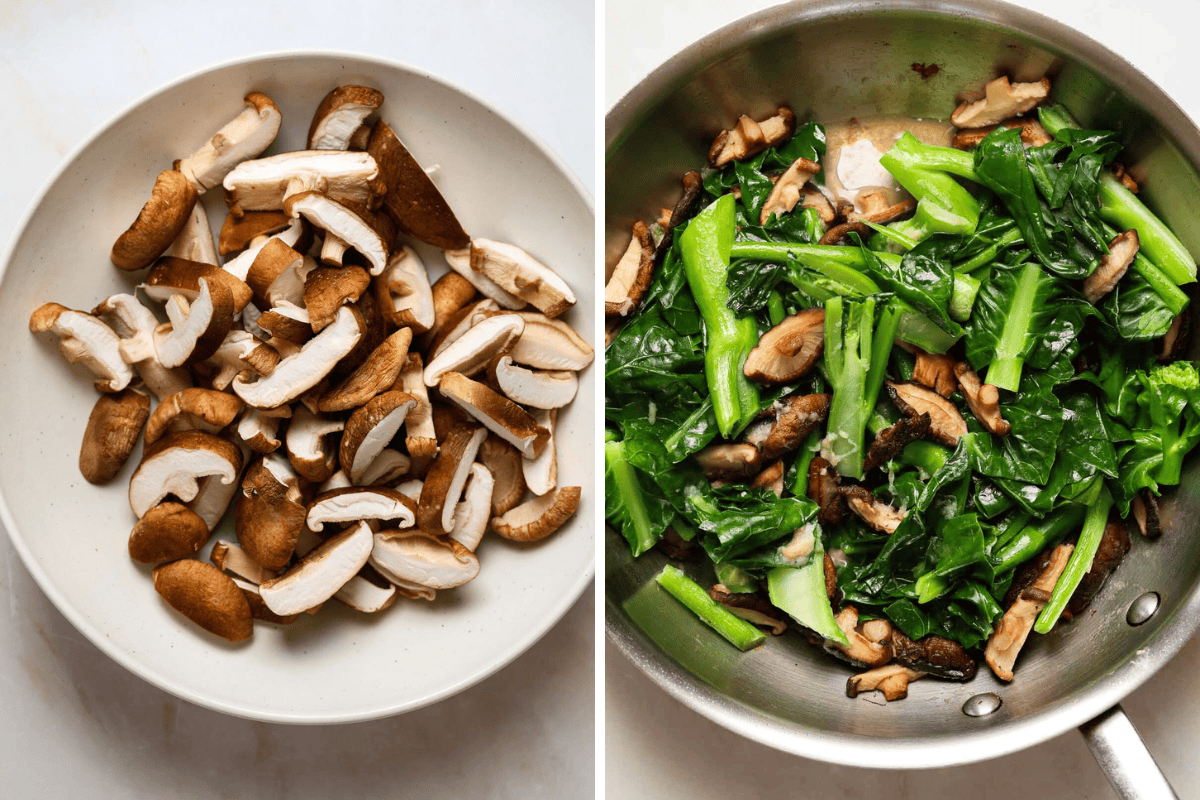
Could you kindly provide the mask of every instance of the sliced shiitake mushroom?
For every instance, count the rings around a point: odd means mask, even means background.
[[[926,411],[918,415],[904,417],[894,424],[883,430],[875,437],[868,451],[864,464],[864,472],[885,465],[899,454],[906,445],[930,435],[931,417]]]
[[[210,531],[204,520],[187,506],[174,502],[164,502],[148,510],[133,527],[128,542],[129,556],[140,563],[151,564],[193,556],[203,547],[210,537]]]
[[[253,635],[253,625],[249,603],[232,579],[210,564],[191,559],[180,559],[156,567],[153,573],[154,588],[171,607],[205,630],[234,642],[248,640]]]
[[[260,585],[259,590],[263,600],[274,613],[281,615],[295,614],[312,608],[328,600],[366,564],[371,554],[374,534],[366,523],[362,522],[332,537],[309,552],[294,566],[278,577]]]
[[[149,416],[145,432],[146,445],[152,445],[170,431],[200,430],[215,434],[231,424],[246,405],[239,398],[226,392],[194,387],[177,392],[163,399]]]
[[[889,397],[905,416],[917,416],[927,412],[930,417],[930,434],[936,441],[951,447],[956,447],[961,436],[968,432],[966,421],[951,402],[927,387],[911,382],[899,382],[887,381]]]
[[[346,423],[340,447],[339,460],[352,482],[357,485],[365,471],[393,438],[403,423],[406,415],[416,404],[416,398],[403,392],[392,390],[378,395],[353,412]]]
[[[417,510],[417,523],[422,529],[448,534],[454,528],[454,512],[469,474],[470,467],[487,433],[486,429],[475,424],[461,423],[451,429],[440,443],[438,454],[430,466],[424,482]]]
[[[150,265],[172,242],[187,223],[198,197],[197,189],[183,173],[175,170],[165,170],[157,176],[150,198],[143,207],[130,227],[118,238],[111,251],[111,260],[118,268],[129,271],[140,270]]]
[[[517,447],[526,458],[533,458],[540,454],[549,438],[549,432],[537,423],[531,414],[485,385],[471,380],[458,372],[448,372],[441,377],[438,387],[441,394],[499,436]]]
[[[97,378],[94,385],[98,392],[111,393],[126,389],[133,377],[133,370],[121,354],[121,340],[114,331],[98,318],[88,313],[69,309],[57,303],[46,303],[34,311],[28,324],[32,333],[52,332],[59,337],[59,352],[70,363],[83,363]]]
[[[888,534],[894,533],[906,516],[905,513],[877,499],[865,488],[858,486],[848,486],[841,489],[849,508],[872,528],[877,531]]]
[[[762,335],[758,344],[750,352],[744,364],[744,374],[752,380],[770,384],[791,382],[809,370],[822,353],[824,341],[824,309],[812,308],[788,317]]]
[[[1001,415],[999,401],[999,391],[996,386],[989,384],[982,384],[978,376],[967,363],[959,362],[954,365],[954,373],[970,408],[974,415],[988,432],[998,436],[1007,436],[1011,430],[1011,425]]]
[[[522,467],[522,456],[514,446],[490,432],[479,449],[478,460],[489,469],[494,478],[491,516],[496,517],[503,515],[516,506],[524,495],[526,489]]]
[[[503,538],[521,542],[531,542],[545,538],[562,526],[577,510],[581,495],[581,487],[569,486],[558,488],[515,507],[504,514],[492,519],[491,528]]]
[[[780,107],[776,115],[758,122],[745,115],[741,116],[733,129],[723,131],[717,136],[710,148],[708,156],[710,166],[719,168],[734,160],[742,160],[753,156],[791,136],[795,127],[795,114],[787,107]]]
[[[297,481],[280,479],[263,461],[258,461],[247,470],[235,508],[238,541],[252,560],[266,568],[277,571],[285,567],[292,556],[305,522],[305,509]]]
[[[654,267],[654,247],[648,230],[645,224],[639,220],[633,224],[631,241],[626,251],[616,265],[605,287],[605,314],[609,316],[626,316],[639,305],[642,296],[651,283]]]
[[[79,459],[79,466],[81,473],[89,483],[100,485],[111,480],[123,467],[133,450],[150,414],[150,402],[148,396],[136,390],[126,389],[118,393],[101,395],[92,409],[84,434]]]

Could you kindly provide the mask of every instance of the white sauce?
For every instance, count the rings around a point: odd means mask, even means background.
[[[886,169],[878,162],[883,153],[868,139],[863,138],[843,147],[840,151],[837,163],[837,173],[839,181],[846,190],[856,191],[865,187],[877,187],[898,188],[896,181]]]

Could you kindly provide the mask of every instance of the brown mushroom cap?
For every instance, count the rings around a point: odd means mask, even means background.
[[[609,316],[626,316],[639,305],[641,297],[649,286],[653,275],[654,265],[654,247],[648,230],[645,224],[639,220],[633,224],[632,235],[628,248],[615,267],[605,287],[605,314]]]
[[[383,201],[385,209],[403,233],[444,250],[466,248],[470,243],[470,238],[463,229],[449,205],[429,176],[401,142],[389,126],[381,120],[375,124],[367,145],[367,151],[378,163],[381,176],[388,188]]]
[[[170,430],[195,429],[215,433],[230,425],[244,407],[244,403],[235,395],[210,389],[198,388],[188,388],[164,398],[149,416],[146,426],[145,439],[147,445],[152,445]]]
[[[370,285],[370,277],[364,269],[352,266],[341,268],[318,267],[308,274],[304,282],[304,307],[308,310],[313,330],[318,333],[334,321],[337,311],[343,306],[357,301]]]
[[[102,484],[112,479],[123,467],[133,450],[150,413],[150,398],[139,391],[127,388],[118,393],[101,395],[94,406],[85,429],[79,459],[80,471],[89,483]]]
[[[575,304],[576,299],[569,285],[561,276],[520,247],[507,243],[481,238],[472,240],[470,251],[470,268],[484,275],[503,289],[536,307],[548,317],[555,318]]]
[[[951,447],[956,447],[960,437],[968,432],[966,421],[951,402],[930,389],[913,382],[899,383],[888,380],[887,384],[889,396],[897,407],[907,416],[917,416],[928,412],[931,421],[930,434],[936,441]]]
[[[929,434],[931,425],[931,416],[927,412],[912,416],[906,416],[879,433],[872,442],[864,462],[864,472],[885,465],[899,454],[907,444],[923,438]]]
[[[1093,304],[1097,303],[1101,298],[1112,291],[1133,262],[1140,248],[1140,243],[1136,229],[1130,229],[1119,234],[1108,243],[1109,252],[1101,257],[1099,266],[1083,280],[1083,291],[1086,299]]]
[[[460,423],[452,428],[442,440],[436,457],[430,466],[424,481],[417,509],[417,525],[423,529],[440,533],[448,533],[453,530],[455,509],[469,473],[469,469],[487,433],[483,427],[469,423]]]
[[[444,274],[431,285],[431,293],[434,310],[434,323],[425,335],[430,342],[444,327],[449,318],[475,298],[477,290],[469,281],[457,272],[451,271]]]
[[[243,457],[240,448],[233,443],[209,433],[194,430],[168,434],[144,450],[142,460],[131,479],[129,489],[130,506],[136,516],[140,517],[170,494],[191,505],[201,516],[206,516],[195,506],[201,495],[201,479],[210,479],[204,481],[206,489],[217,482],[232,486],[241,472]]]
[[[471,246],[457,250],[443,250],[443,257],[449,267],[467,280],[482,294],[504,308],[512,310],[518,310],[526,307],[527,303],[524,299],[506,290],[486,275],[472,267]]]
[[[581,487],[570,486],[558,488],[515,507],[491,521],[491,529],[504,538],[520,542],[531,542],[545,538],[562,526],[577,510],[581,496]]]
[[[760,224],[766,225],[772,214],[780,217],[792,211],[800,200],[803,186],[822,169],[820,163],[804,158],[797,158],[778,179],[764,204],[760,213]]]
[[[187,506],[173,502],[164,502],[150,509],[134,526],[129,537],[128,548],[130,557],[139,562],[149,564],[193,556],[203,547],[210,537],[210,531],[204,520]]]
[[[141,288],[148,298],[166,303],[172,295],[181,295],[191,303],[200,294],[200,278],[206,278],[210,283],[220,283],[228,289],[233,299],[233,312],[240,312],[253,297],[253,291],[243,280],[215,265],[167,255],[159,258],[145,278]]]
[[[119,268],[131,271],[138,270],[150,265],[171,243],[187,223],[198,197],[196,187],[180,172],[166,169],[157,176],[150,198],[143,207],[134,222],[118,239],[112,248],[111,261]]]
[[[972,412],[986,430],[995,435],[1006,436],[1011,432],[1011,426],[1001,415],[999,403],[999,391],[996,386],[989,384],[982,384],[978,376],[968,364],[960,362],[954,365],[954,373]]]
[[[951,115],[950,122],[960,128],[974,128],[995,125],[1011,117],[1027,112],[1047,98],[1050,90],[1050,80],[1044,77],[1040,81],[1023,83],[1010,83],[1008,76],[1002,76],[985,85],[985,96],[978,101],[961,103]]]
[[[358,368],[340,384],[323,395],[318,403],[320,411],[331,412],[348,410],[359,407],[375,396],[393,386],[407,360],[409,347],[412,339],[412,329],[401,328],[384,340]]]
[[[197,560],[183,559],[158,566],[153,572],[154,588],[169,605],[205,630],[234,642],[248,639],[253,635],[253,625],[249,603],[232,579],[213,566]]]
[[[243,250],[258,236],[270,236],[288,228],[293,219],[281,210],[271,211],[255,211],[245,212],[239,217],[231,213],[227,214],[218,236],[218,253],[223,256]]]
[[[429,330],[435,321],[435,309],[432,291],[424,264],[413,249],[405,245],[394,250],[389,258],[387,270],[374,281],[377,300],[385,316],[397,327],[410,327],[415,335]]]
[[[405,417],[406,447],[410,455],[415,459],[430,458],[436,454],[438,448],[435,428],[433,424],[432,407],[427,389],[423,379],[423,365],[421,355],[415,352],[409,352],[394,387],[411,395],[416,399],[416,404]]]
[[[902,216],[915,210],[917,201],[911,197],[905,198],[891,205],[883,193],[878,191],[865,194],[857,199],[862,208],[862,212],[852,211],[848,216],[848,221],[864,221],[882,224],[895,220]]]
[[[935,391],[943,397],[949,398],[958,387],[958,382],[955,377],[955,363],[954,358],[946,354],[932,354],[914,346],[909,345],[916,359],[913,374],[913,380]]]
[[[253,560],[264,568],[278,570],[284,568],[292,556],[301,532],[304,528],[306,511],[298,487],[281,483],[261,460],[250,466],[243,479],[235,508],[235,527],[239,543]]]
[[[297,304],[303,303],[305,280],[313,270],[306,271],[304,256],[280,239],[272,237],[258,252],[248,270],[245,282],[252,291],[254,300],[260,308],[269,310],[281,300]],[[309,265],[316,264],[310,260]]]
[[[526,489],[522,467],[522,458],[520,452],[510,444],[490,432],[481,445],[477,458],[494,476],[491,517],[500,517],[516,506],[524,495]]]
[[[319,483],[330,478],[338,470],[337,449],[326,440],[327,435],[343,430],[345,424],[342,420],[318,418],[306,405],[300,404],[295,410],[285,438],[289,463],[302,477],[314,483]]]
[[[758,445],[765,460],[773,460],[799,447],[813,430],[828,417],[832,397],[827,394],[814,394],[812,395],[795,395],[780,401],[774,422],[764,440]]]
[[[758,344],[750,352],[744,365],[744,374],[750,379],[765,383],[783,383],[795,380],[810,369],[822,352],[824,340],[824,309],[813,308],[791,315],[762,335]]]
[[[307,136],[307,149],[312,150],[349,150],[351,137],[369,115],[384,103],[384,94],[375,88],[357,85],[347,85],[334,88],[322,100],[315,112]]]
[[[470,379],[460,373],[450,372],[441,377],[438,388],[443,397],[450,401],[484,424],[487,428],[518,448],[525,457],[532,458],[540,454],[549,438],[549,432],[537,424],[531,414],[485,385]]]
[[[733,129],[722,131],[716,138],[710,148],[708,156],[710,165],[719,168],[734,160],[742,160],[753,156],[791,136],[795,126],[795,115],[789,108],[780,107],[776,116],[757,122],[745,115],[741,116]]]
[[[818,522],[823,525],[832,525],[841,522],[846,512],[845,498],[840,489],[840,477],[835,467],[822,457],[816,456],[809,463],[807,496],[818,504],[820,510],[818,514]]]
[[[758,472],[762,464],[761,452],[754,445],[742,443],[718,443],[710,445],[695,453],[695,458],[704,474],[710,480],[720,480],[733,481],[746,478]]]
[[[234,303],[232,293],[224,283],[202,277],[198,279],[200,290],[195,300],[190,303],[180,294],[173,295],[167,303],[166,312],[171,324],[157,329],[154,336],[154,349],[158,360],[164,367],[172,368],[196,363],[210,358],[222,344],[233,325]]]
[[[346,423],[340,447],[339,459],[342,467],[350,477],[352,483],[356,483],[372,462],[393,438],[403,423],[405,416],[416,405],[416,399],[407,393],[391,390],[378,395],[353,412]]]

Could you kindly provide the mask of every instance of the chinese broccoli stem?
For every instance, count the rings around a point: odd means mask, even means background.
[[[810,464],[815,457],[822,437],[819,427],[811,432],[799,449],[793,466],[794,476],[790,488],[792,495],[799,497],[806,497],[808,492],[808,472]]]
[[[1024,363],[1024,353],[1034,310],[1033,306],[1039,284],[1046,277],[1037,262],[1028,262],[1022,267],[1018,277],[1016,291],[1010,311],[1005,319],[1001,335],[996,345],[994,358],[988,366],[987,381],[1001,389],[1016,391],[1019,385]]]
[[[1045,516],[1026,525],[1011,538],[1008,543],[993,553],[991,559],[995,574],[1001,574],[1032,558],[1049,546],[1056,544],[1070,532],[1080,525],[1085,515],[1085,506],[1079,503],[1069,503]]]
[[[657,538],[652,531],[649,516],[634,467],[626,460],[623,441],[610,441],[605,443],[605,454],[606,468],[611,471],[621,499],[629,513],[630,524],[623,527],[622,533],[630,543],[633,556],[637,557],[657,544]]]
[[[1050,599],[1042,609],[1034,625],[1034,631],[1044,634],[1051,630],[1085,575],[1090,569],[1101,542],[1113,499],[1106,485],[1101,482],[1099,496],[1088,506],[1082,529],[1073,552],[1051,595]]]
[[[748,423],[758,411],[758,388],[743,375],[744,361],[759,339],[756,323],[751,315],[740,319],[728,306],[727,277],[735,225],[733,195],[726,195],[715,202],[693,219],[678,241],[688,283],[705,325],[705,372],[719,430],[724,437]]]
[[[736,616],[710,597],[702,587],[674,566],[666,565],[657,577],[658,583],[704,622],[740,650],[745,651],[761,645],[766,639],[765,634],[748,622]]]
[[[978,223],[980,211],[978,202],[953,176],[974,179],[973,161],[971,154],[952,148],[925,144],[907,132],[880,159],[880,163],[919,202],[914,216],[909,220],[892,224],[892,228],[911,239],[920,240],[932,233],[972,234]]]
[[[876,330],[875,301],[871,297],[857,302],[834,296],[825,305],[825,367],[833,392],[825,444],[830,460],[842,475],[860,480],[863,474],[864,442],[866,427],[875,407],[899,317],[894,309],[886,308],[880,316],[880,325]]]

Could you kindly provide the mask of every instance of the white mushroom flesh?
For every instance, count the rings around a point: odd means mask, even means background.
[[[480,372],[494,356],[508,348],[524,331],[525,321],[517,314],[499,314],[488,318],[470,328],[429,362],[424,371],[423,377],[426,387],[437,386],[442,376],[448,372],[457,372],[469,376]]]
[[[485,275],[473,269],[471,265],[471,251],[469,247],[457,250],[447,250],[443,251],[446,262],[453,270],[466,279],[482,294],[498,303],[502,307],[513,310],[524,308],[527,304],[525,300],[507,291]]]
[[[502,392],[513,401],[521,405],[541,409],[556,409],[568,405],[575,397],[578,387],[578,378],[573,370],[542,371],[527,369],[516,364],[511,356],[505,355],[498,360],[495,367],[495,378]]]
[[[180,161],[179,169],[201,192],[221,183],[230,171],[239,163],[260,154],[274,141],[282,121],[279,109],[264,95],[253,93],[245,98],[246,107],[241,113],[223,127],[204,145],[192,155]]]
[[[543,495],[553,490],[557,484],[557,462],[554,432],[557,413],[554,409],[537,409],[531,412],[537,423],[548,430],[550,434],[548,441],[540,454],[533,458],[523,457],[522,468],[527,487],[536,495]]]
[[[435,589],[448,589],[465,584],[478,575],[480,565],[475,555],[458,543],[418,531],[384,531],[377,534],[369,562],[384,576],[398,585],[413,585]]]
[[[279,577],[260,585],[260,596],[271,611],[282,616],[303,612],[326,601],[355,576],[367,562],[373,547],[372,531],[366,523],[360,524],[334,537],[304,556],[300,563]]]
[[[468,480],[463,493],[463,500],[455,507],[453,528],[448,536],[473,552],[476,550],[487,528],[490,517],[491,505],[491,498],[495,483],[491,472],[483,464],[473,463],[470,467]]]

